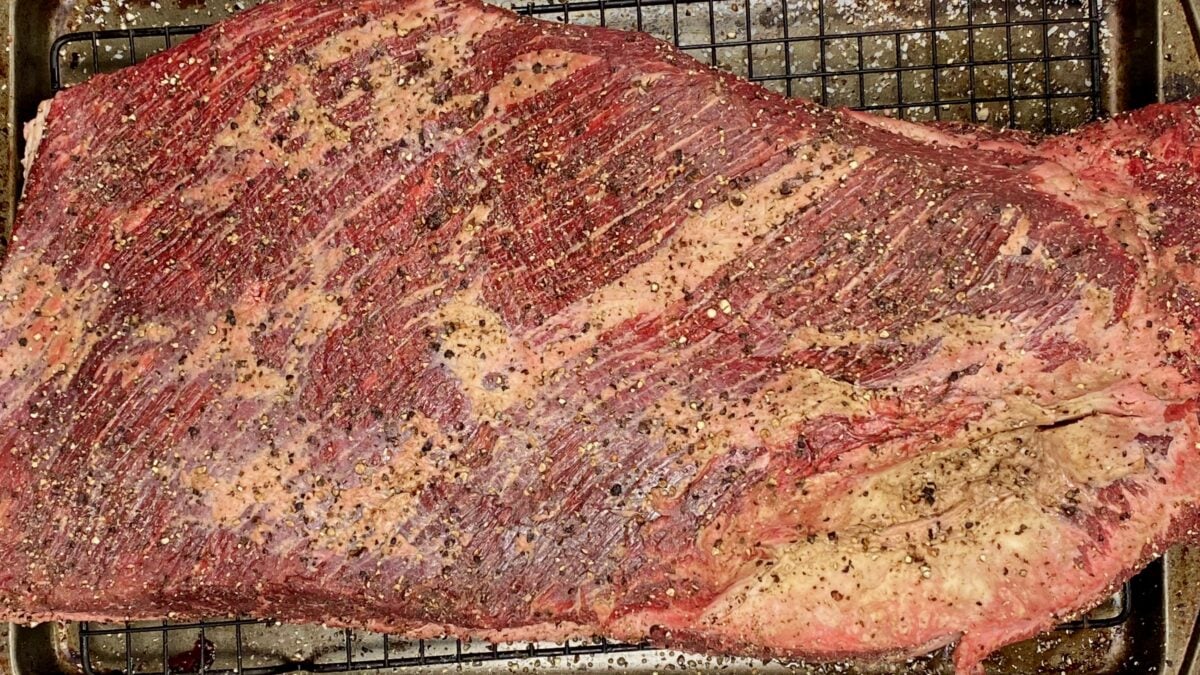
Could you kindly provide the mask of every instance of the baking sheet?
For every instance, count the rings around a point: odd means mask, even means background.
[[[1186,593],[1196,565],[1187,554],[1174,554],[1166,568],[1155,566],[1134,586],[1135,617],[1115,628],[1049,634],[1002,652],[989,664],[990,672],[1167,672],[1172,668],[1165,651],[1191,628]],[[0,9],[13,40],[3,69],[14,76],[3,84],[9,163],[0,170],[0,205],[10,219],[16,180],[13,162],[20,140],[15,127],[31,117],[38,102],[50,95],[48,56],[53,39],[65,32],[134,26],[210,23],[245,7],[243,3],[71,2],[16,0]],[[738,44],[751,37],[803,36],[812,32],[812,16],[821,0],[792,0],[786,21],[778,4],[751,0],[752,23],[747,28],[739,2],[698,3],[683,11],[680,40],[684,45],[710,42],[709,25],[716,26],[715,44],[686,50],[693,56],[763,82],[765,86],[788,94],[788,84],[771,76],[820,72],[822,55],[815,41],[747,48]],[[1159,96],[1165,73],[1187,77],[1190,71],[1159,65],[1160,43],[1154,39],[1162,9],[1157,2],[1105,2],[1104,65],[1099,86],[1103,110],[1111,112],[1143,104]],[[895,665],[788,665],[690,656],[669,651],[439,666],[433,670],[629,670],[649,673],[670,670],[786,671],[803,673],[862,672],[948,672],[945,654]],[[970,95],[968,71],[958,66],[973,48],[976,61],[1004,57],[996,48],[1000,33],[950,29],[903,38],[900,57],[905,63],[939,65],[938,95],[945,100]],[[345,637],[341,630],[314,627],[265,626],[246,630],[244,667],[294,663],[328,664],[345,659]],[[24,674],[79,671],[78,625],[64,624],[19,632],[12,671]],[[836,0],[826,31],[889,29],[932,20],[922,11],[906,10],[904,1]],[[928,99],[934,86],[931,68],[892,80],[863,74],[864,103],[881,107],[880,114],[902,114],[886,105]],[[1044,122],[1041,101],[941,106],[942,117],[1038,129]],[[896,66],[895,45],[881,39],[831,42],[824,55],[824,71],[866,69]],[[1078,53],[1086,36],[1069,22],[1051,34],[1032,31],[1015,35],[1014,48],[1026,55]],[[854,104],[859,83],[857,74],[793,79],[790,94],[825,98],[832,104]],[[607,25],[646,30],[665,38],[672,38],[669,6],[606,11]],[[96,673],[125,669],[125,635],[93,640],[89,663]],[[161,670],[162,634],[148,633],[129,638],[135,671]],[[1050,92],[1088,91],[1092,72],[1075,65],[1055,65],[1049,79]],[[1063,129],[1085,121],[1090,113],[1086,94],[1054,105],[1051,126]],[[1008,93],[1007,67],[976,70],[974,96],[987,99]],[[91,72],[89,54],[60,53],[65,85],[84,80]],[[1013,71],[1013,89],[1031,95],[1047,91],[1045,74],[1018,66]],[[102,70],[124,67],[130,58],[120,39],[98,43]],[[232,629],[214,627],[205,634],[217,646],[213,668],[230,666]],[[356,661],[379,657],[381,637],[357,632],[350,649]],[[945,27],[962,21],[967,2],[948,0],[932,19]],[[1068,20],[1079,15],[1088,0],[1049,0],[1050,15]],[[973,0],[975,21],[1001,17],[1007,0]],[[196,633],[170,634],[167,646],[169,655],[186,654],[195,645]],[[570,12],[564,17],[576,23],[600,24],[600,12]],[[911,120],[933,119],[934,106],[917,106],[903,111]],[[1170,623],[1163,605],[1174,607],[1186,619]],[[160,47],[149,39],[135,45],[143,55]],[[431,651],[453,649],[454,642],[431,643]],[[1097,611],[1102,617],[1114,611],[1110,606]]]

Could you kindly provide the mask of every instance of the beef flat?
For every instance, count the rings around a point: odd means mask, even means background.
[[[1051,140],[968,128],[921,126],[788,100],[704,66],[644,34],[539,23],[472,0],[280,0],[243,13],[168,52],[59,94],[47,108],[0,286],[0,618],[18,621],[236,615],[505,640],[601,635],[708,652],[795,658],[900,658],[954,644],[958,669],[973,671],[990,652],[1094,605],[1167,544],[1198,539],[1200,411],[1200,107],[1160,105]]]

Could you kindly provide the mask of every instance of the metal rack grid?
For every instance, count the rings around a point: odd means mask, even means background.
[[[318,657],[276,660],[266,664],[254,664],[246,653],[246,632],[252,628],[269,630],[280,625],[268,620],[232,619],[228,620],[176,623],[169,622],[109,625],[79,624],[79,655],[84,675],[106,675],[108,671],[96,668],[96,651],[107,651],[107,660],[122,662],[124,675],[167,675],[189,673],[204,675],[271,675],[294,672],[331,673],[522,659],[604,655],[647,650],[651,646],[618,643],[600,639],[590,642],[571,642],[559,644],[534,644],[502,646],[488,643],[467,644],[460,640],[413,640],[346,629],[341,630],[341,643]],[[1132,613],[1129,583],[1113,597],[1111,608],[1058,626],[1061,631],[1115,627],[1125,623]],[[159,645],[160,658],[156,664],[138,663],[134,653],[146,653],[145,645],[135,650],[134,640],[148,637]],[[231,640],[219,647],[209,639],[214,629],[232,629]],[[355,658],[356,647],[365,635],[374,644]],[[219,650],[223,653],[224,665],[215,665]],[[108,640],[108,644],[98,650],[97,641]],[[183,647],[180,652],[172,648],[172,642]]]
[[[311,657],[258,664],[248,655],[246,633],[252,628],[270,628],[280,625],[268,620],[231,619],[227,620],[176,623],[169,622],[95,626],[86,622],[79,624],[79,652],[81,668],[85,675],[106,675],[108,671],[98,669],[94,662],[97,641],[107,638],[116,641],[124,663],[122,672],[128,675],[164,675],[188,673],[207,675],[272,675],[295,672],[326,673],[473,663],[519,659],[604,655],[646,650],[649,646],[613,642],[603,639],[587,642],[575,641],[551,645],[535,644],[502,646],[490,643],[465,643],[461,640],[414,640],[341,629],[341,643],[326,653]],[[140,636],[150,636],[162,644],[159,663],[150,667],[135,660],[134,641]],[[210,639],[211,631],[223,628],[233,630],[229,654],[223,654],[225,665],[214,667],[220,648]],[[371,649],[355,650],[363,634],[375,638]],[[185,638],[184,649],[176,652],[171,646],[175,636]]]
[[[1097,0],[915,0],[898,3],[874,3],[863,0],[574,0],[536,4],[507,0],[516,11],[549,20],[644,31],[671,42],[699,60],[723,67],[785,95],[809,97],[824,104],[874,111],[906,119],[967,121],[1048,131],[1076,126],[1101,116],[1101,14]],[[180,38],[200,31],[203,25],[69,33],[55,40],[50,53],[51,85],[55,91],[99,72],[134,63]]]
[[[722,67],[783,94],[915,120],[967,121],[1049,131],[1076,125],[1102,116],[1099,0],[928,0],[909,3],[918,10],[885,12],[864,22],[862,15],[845,10],[869,3],[856,0],[572,0],[547,4],[509,3],[519,12],[549,20],[645,31],[671,42],[699,60]],[[116,651],[124,673],[146,675],[197,672],[208,675],[269,675],[288,672],[336,672],[541,657],[567,657],[635,651],[647,647],[603,641],[514,647],[446,641],[430,643],[343,630],[340,648],[325,656],[255,666],[246,660],[244,632],[272,627],[269,621],[235,619],[186,623],[78,624],[78,650],[85,675],[103,675],[94,663],[100,641]],[[55,39],[50,52],[51,86],[54,92],[85,80],[91,75],[135,63],[206,27],[201,25],[75,32]],[[1122,625],[1131,614],[1128,585],[1105,614],[1062,624],[1062,631]],[[135,663],[134,641],[150,636],[162,646],[160,663]],[[210,637],[215,630],[233,630],[232,646],[222,666]],[[355,659],[355,645],[369,634],[374,648]]]

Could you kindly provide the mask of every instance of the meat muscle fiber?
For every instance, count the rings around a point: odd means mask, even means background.
[[[966,128],[921,126],[790,101],[705,66],[642,34],[540,23],[470,0],[281,0],[246,12],[165,53],[59,94],[48,107],[0,284],[0,616],[14,621],[231,615],[509,640],[601,635],[707,652],[798,658],[899,658],[954,644],[957,668],[970,672],[992,651],[1087,609],[1170,543],[1197,540],[1200,281],[1200,108],[1190,103],[1156,106],[1052,139]]]

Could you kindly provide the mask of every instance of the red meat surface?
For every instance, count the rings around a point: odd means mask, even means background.
[[[1094,605],[1168,544],[1194,540],[1200,484],[1197,320],[1200,316],[1200,110],[1194,102],[1156,106],[1056,138],[904,123],[788,100],[706,67],[645,35],[536,22],[472,0],[279,0],[243,13],[156,57],[58,94],[39,120],[37,149],[0,281],[0,615],[15,621],[245,614],[426,635],[542,640],[597,634],[706,652],[794,658],[901,658],[952,644],[964,673],[1001,645],[1030,636]]]

